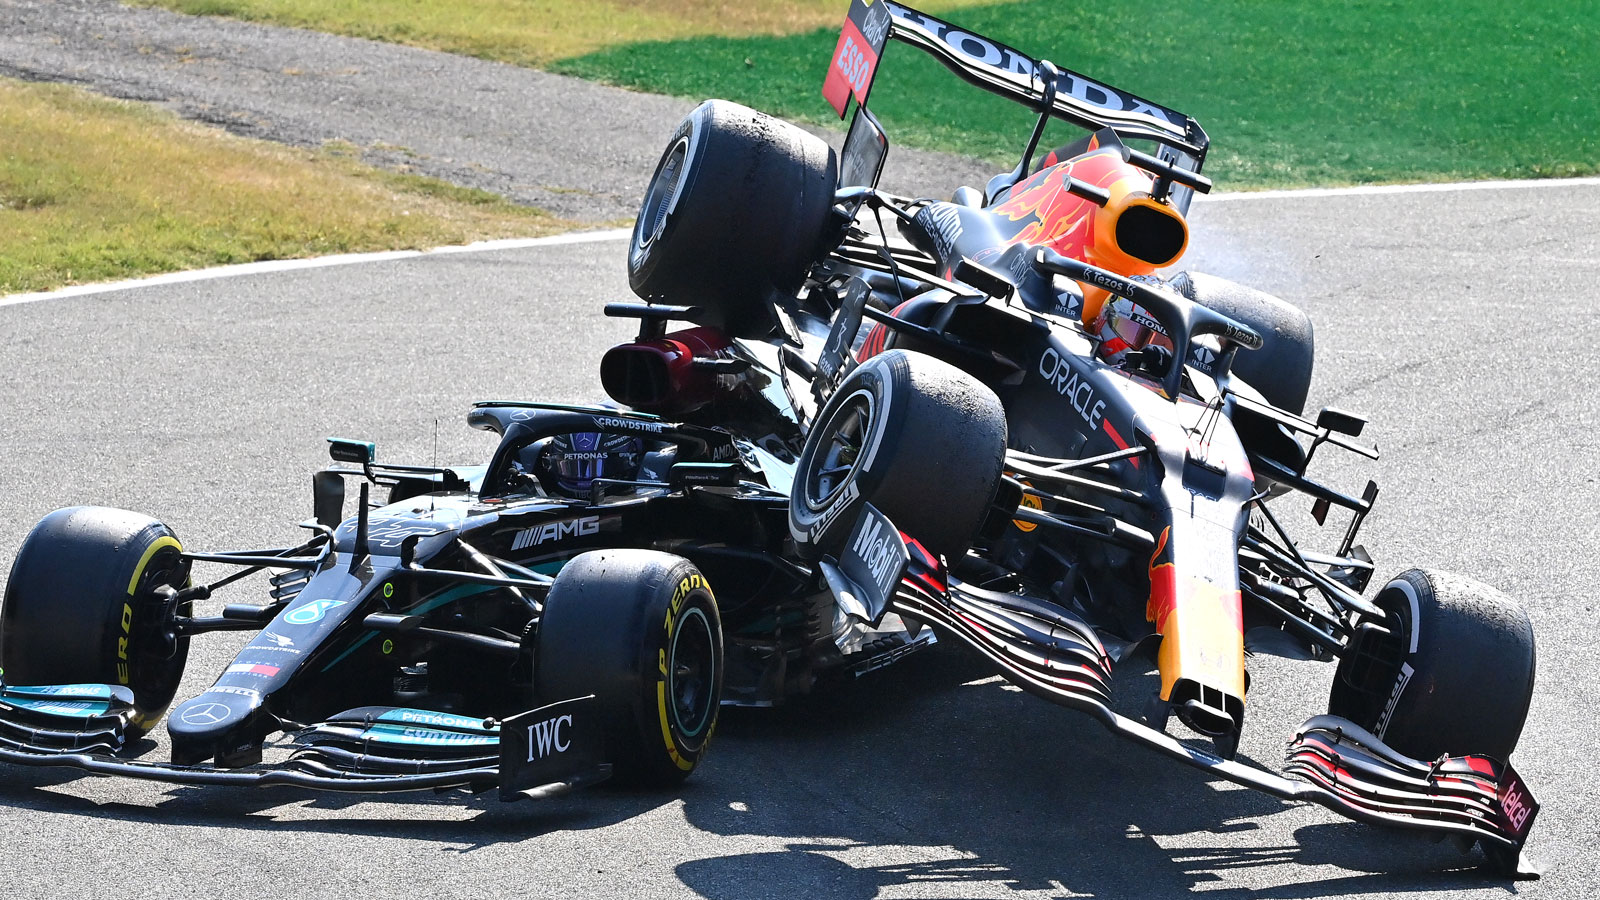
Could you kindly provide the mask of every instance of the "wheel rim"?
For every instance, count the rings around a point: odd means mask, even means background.
[[[708,726],[715,704],[714,699],[717,671],[715,644],[710,621],[700,607],[688,607],[680,617],[674,627],[668,664],[669,670],[668,689],[673,720],[679,732],[687,738],[697,737]]]
[[[679,139],[668,152],[651,184],[639,216],[635,244],[635,255],[642,255],[665,230],[668,218],[677,197],[686,166],[689,143],[687,136]]]
[[[865,390],[858,390],[845,399],[826,423],[814,462],[805,480],[804,501],[813,512],[827,507],[853,478],[862,461],[861,453],[865,443],[866,431],[874,412],[874,403],[871,393]]]

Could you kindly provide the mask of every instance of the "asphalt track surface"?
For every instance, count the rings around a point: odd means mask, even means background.
[[[1600,535],[1596,378],[1600,298],[1600,186],[1444,193],[1273,199],[1199,205],[1189,265],[1270,289],[1303,305],[1317,322],[1319,354],[1312,401],[1368,413],[1384,459],[1367,468],[1326,456],[1326,477],[1357,490],[1368,471],[1385,489],[1363,537],[1385,576],[1416,563],[1463,571],[1517,595],[1530,609],[1540,644],[1539,684],[1516,764],[1545,805],[1530,845],[1547,878],[1516,886],[1483,878],[1456,849],[1227,786],[1107,734],[1089,720],[1015,691],[960,653],[937,652],[778,711],[727,711],[709,760],[681,792],[639,795],[600,789],[552,801],[509,804],[457,795],[366,799],[285,790],[203,789],[83,777],[69,771],[0,767],[0,830],[6,835],[4,887],[10,896],[301,896],[846,897],[1160,897],[1188,893],[1272,897],[1594,897],[1599,794],[1592,774],[1597,735],[1596,537]],[[370,437],[386,461],[465,462],[487,458],[492,438],[462,423],[469,402],[487,398],[597,400],[596,358],[629,329],[598,314],[603,301],[627,298],[620,242],[408,259],[158,286],[0,308],[0,523],[0,569],[6,570],[27,526],[56,506],[87,502],[142,510],[170,522],[190,548],[234,548],[292,541],[291,523],[310,516],[309,473],[324,463],[324,435]],[[1322,709],[1330,667],[1257,658],[1242,756],[1273,767],[1294,724]],[[181,696],[202,690],[242,643],[237,635],[197,640]]]

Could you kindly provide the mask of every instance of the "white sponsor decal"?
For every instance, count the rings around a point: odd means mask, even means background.
[[[1082,379],[1072,367],[1062,359],[1055,349],[1050,348],[1040,357],[1039,374],[1052,384],[1059,393],[1068,399],[1070,404],[1092,429],[1100,427],[1106,401],[1096,399],[1092,385],[1086,379]]]
[[[399,736],[430,744],[482,744],[494,742],[494,738],[486,735],[466,734],[436,731],[414,728],[404,728]]]
[[[814,539],[821,535],[859,496],[859,490],[855,482],[851,480],[833,503],[821,513],[809,531],[809,536]]]
[[[98,697],[102,695],[104,689],[97,685],[87,684],[73,685],[52,686],[45,688],[29,688],[30,691],[60,696],[80,696]]]
[[[206,693],[225,693],[245,697],[253,701],[259,701],[261,695],[258,691],[250,689],[228,686],[214,685]]]
[[[452,727],[477,727],[480,723],[475,720],[466,719],[459,717],[422,711],[402,710],[399,717],[403,722]]]
[[[563,736],[562,728],[572,726],[572,715],[564,715],[532,724],[527,727],[529,749],[527,762],[531,762],[564,752],[570,748],[570,738]]]
[[[981,65],[1003,70],[1032,81],[1035,69],[1033,61],[1019,53],[981,36],[954,29],[946,23],[924,16],[916,11],[897,6],[891,9],[904,26],[933,37],[955,52]],[[1186,133],[1187,123],[1181,116],[1151,105],[1111,87],[1080,76],[1063,72],[1058,83],[1059,92],[1097,108],[1147,117],[1180,134]]]
[[[284,620],[290,624],[303,625],[308,625],[316,623],[322,620],[328,612],[348,604],[350,601],[326,599],[312,601],[296,608],[285,615]]]
[[[959,240],[964,231],[958,208],[952,204],[943,204],[930,207],[928,213],[933,225],[929,230],[937,246],[938,255],[943,259],[953,255],[955,245]]]
[[[231,714],[230,708],[223,704],[215,702],[211,702],[190,707],[181,715],[180,720],[186,724],[201,726],[217,724],[227,719]]]
[[[599,530],[599,516],[588,516],[580,518],[546,523],[526,529],[518,533],[513,541],[512,550],[520,550],[563,538],[595,535]]]
[[[853,37],[845,34],[844,44],[835,59],[835,65],[850,86],[853,92],[859,96],[866,87],[871,68],[866,56]]]
[[[884,527],[884,520],[872,516],[869,527],[864,527],[852,548],[853,552],[863,561],[882,595],[888,596],[892,591],[901,560],[898,550],[893,541],[893,530]]]
[[[1378,721],[1375,733],[1377,737],[1383,738],[1395,708],[1400,698],[1414,673],[1413,667],[1408,663],[1404,663],[1401,667],[1399,676],[1383,712]]]
[[[882,47],[886,39],[892,16],[885,5],[869,9],[861,28],[863,35],[873,47]]]
[[[1519,790],[1517,785],[1508,785],[1501,800],[1502,809],[1515,834],[1523,834],[1525,824],[1533,810],[1523,792]]]
[[[667,427],[666,423],[643,421],[625,418],[596,416],[594,420],[596,424],[602,428],[609,429],[644,431],[654,433],[663,433]]]

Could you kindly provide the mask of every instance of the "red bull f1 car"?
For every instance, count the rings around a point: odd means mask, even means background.
[[[1516,602],[1469,578],[1415,568],[1371,589],[1376,565],[1357,540],[1378,488],[1350,492],[1316,479],[1312,459],[1335,450],[1375,457],[1355,413],[1306,409],[1315,349],[1307,316],[1281,299],[1199,272],[1176,272],[1210,140],[1195,119],[888,0],[853,0],[823,91],[841,116],[855,108],[842,153],[797,127],[722,100],[703,103],[674,131],[648,188],[626,260],[638,302],[611,303],[606,314],[639,319],[639,336],[604,355],[599,380],[617,407],[483,402],[467,418],[500,438],[487,464],[449,467],[380,464],[370,443],[333,440],[335,466],[316,474],[308,539],[293,546],[209,554],[185,549],[165,524],[128,512],[78,506],[38,523],[18,551],[0,611],[0,761],[199,784],[286,784],[351,792],[453,787],[539,797],[609,777],[670,785],[698,766],[723,704],[764,705],[890,664],[938,640],[969,646],[1025,691],[1092,716],[1112,731],[1221,778],[1370,822],[1451,835],[1511,876],[1533,874],[1520,854],[1539,807],[1511,765],[1536,673],[1531,624]],[[891,39],[931,53],[962,79],[1036,111],[1017,166],[946,200],[901,197],[878,186],[889,143],[868,102],[879,59]],[[1280,774],[1235,759],[1247,715],[1247,652],[1326,660],[1338,667],[1326,712],[1297,728]],[[192,636],[225,629],[255,634],[209,689],[172,707]],[[265,570],[266,600],[195,613],[218,589]],[[171,760],[143,759],[129,749],[165,716]],[[1113,679],[1158,674],[1138,709],[1119,708]],[[1307,502],[1328,546],[1297,538],[1287,504]],[[1082,128],[1082,138],[1047,152],[1039,144],[1053,119]],[[219,580],[195,582],[195,562],[234,567]]]

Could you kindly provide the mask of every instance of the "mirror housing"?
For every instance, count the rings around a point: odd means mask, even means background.
[[[1333,407],[1325,407],[1319,412],[1316,423],[1319,428],[1353,437],[1360,435],[1368,421],[1365,417]]]
[[[343,462],[366,466],[371,465],[375,460],[375,444],[371,442],[330,437],[326,439],[329,445],[329,454],[331,459],[337,462]]]

